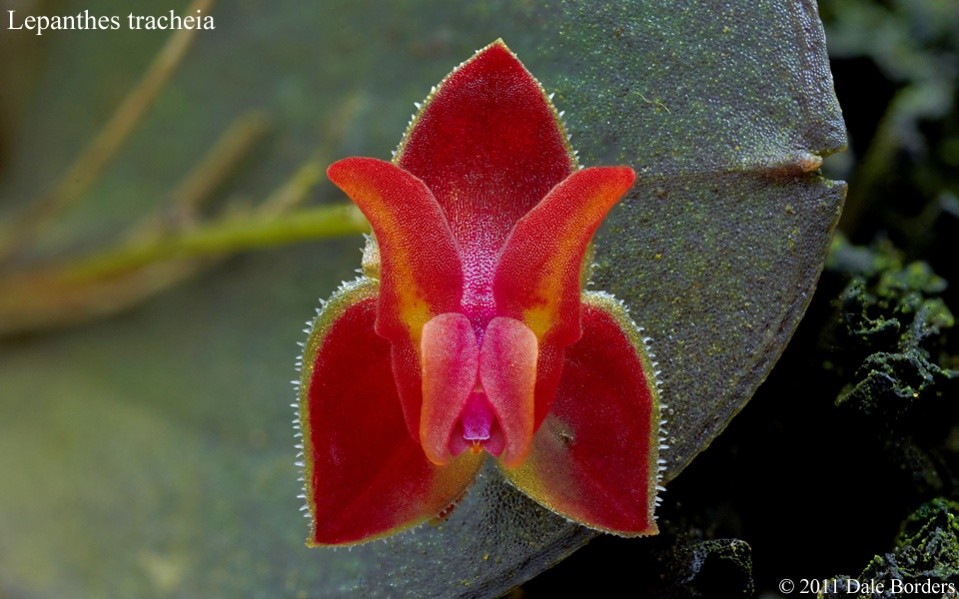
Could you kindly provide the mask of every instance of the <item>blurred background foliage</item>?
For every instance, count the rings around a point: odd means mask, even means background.
[[[218,114],[172,136],[168,127],[191,108],[176,89],[142,124],[128,154],[154,157],[145,164],[120,155],[114,176],[88,185],[103,203],[77,206],[49,226],[47,240],[15,259],[32,260],[87,251],[106,238],[130,241],[119,253],[102,255],[70,277],[96,277],[106,269],[120,277],[101,289],[55,306],[54,312],[73,319],[81,308],[122,314],[99,325],[107,337],[130,327],[169,322],[169,315],[191,313],[190,334],[153,327],[151,337],[125,348],[130,360],[121,381],[99,376],[114,369],[88,350],[83,334],[50,343],[32,336],[16,338],[18,352],[4,352],[4,386],[15,398],[0,417],[21,427],[0,425],[0,460],[19,460],[31,482],[0,480],[1,505],[32,505],[27,492],[45,494],[32,512],[0,520],[0,534],[31,540],[30,526],[46,521],[72,546],[44,568],[47,539],[0,549],[5,572],[33,570],[28,578],[0,580],[0,595],[42,596],[63,590],[43,580],[80,580],[119,590],[112,570],[89,571],[82,540],[98,527],[124,530],[130,551],[110,565],[139,573],[157,597],[174,594],[186,571],[203,568],[208,586],[190,592],[245,595],[253,581],[286,594],[309,587],[309,572],[272,569],[243,548],[265,543],[299,549],[302,535],[287,513],[262,515],[256,496],[293,496],[288,454],[269,449],[288,443],[242,408],[253,399],[236,395],[237,409],[211,414],[190,398],[236,393],[233,377],[291,396],[266,355],[291,353],[289,339],[275,334],[266,311],[282,309],[304,319],[315,307],[284,283],[292,278],[310,282],[317,297],[349,275],[359,256],[354,241],[330,242],[323,263],[311,265],[307,249],[287,250],[288,263],[247,254],[239,259],[258,279],[253,289],[236,271],[210,271],[202,300],[172,285],[223,260],[224,243],[246,248],[286,241],[276,235],[336,235],[364,230],[354,212],[314,211],[302,220],[285,220],[311,192],[329,200],[333,193],[317,183],[332,149],[356,148],[364,134],[395,118],[361,92],[345,95],[329,120],[297,135],[272,138],[271,131],[308,121],[312,97],[328,103],[334,91],[302,85],[348,67],[372,82],[393,64],[306,66],[313,78],[290,78],[280,89],[280,111],[262,114],[262,91],[250,86],[246,66],[228,61],[228,49],[213,38],[203,50],[220,57],[221,73],[239,93]],[[821,0],[835,83],[849,131],[850,150],[824,164],[826,176],[851,182],[847,208],[824,275],[804,321],[769,379],[726,432],[671,485],[661,516],[664,535],[640,543],[603,536],[545,574],[513,591],[514,596],[545,597],[587,576],[599,593],[622,586],[659,597],[774,596],[779,579],[912,577],[956,580],[958,567],[959,414],[953,310],[959,305],[956,241],[959,237],[959,1]],[[1,33],[0,49],[22,57],[0,68],[0,176],[5,178],[4,217],[23,205],[40,179],[55,180],[71,166],[90,134],[110,118],[109,100],[78,108],[69,94],[50,94],[62,82],[102,81],[102,98],[121,97],[148,57],[170,43],[166,36],[116,32],[139,50],[91,65],[64,61],[47,65],[39,41]],[[246,35],[265,52],[261,64],[302,64],[309,46],[271,41],[292,37],[278,19]],[[44,461],[112,426],[124,432],[95,452],[66,456],[76,480],[44,482]],[[41,358],[50,364],[50,380],[62,402],[39,420],[29,405],[37,374],[26,365]],[[331,28],[322,32],[342,48],[379,44],[382,57],[403,29],[386,27],[367,39]],[[64,140],[61,146],[26,144],[26,153],[12,153],[13,115],[34,115],[25,128],[38,137]],[[227,546],[213,547],[195,535],[200,517],[214,526],[239,530]],[[151,493],[157,480],[196,490],[188,503]],[[227,344],[246,370],[239,374],[220,365],[212,338]],[[417,43],[423,59],[454,44],[442,31]],[[90,522],[57,521],[57,505],[68,511],[78,504],[93,506]],[[132,440],[155,435],[174,445],[162,460]],[[149,364],[154,344],[176,345],[187,358]],[[164,290],[165,312],[121,310]],[[243,520],[266,520],[278,536],[265,540],[243,529]],[[25,104],[41,92],[58,119],[44,119]],[[132,383],[144,390],[130,405],[113,401],[117,388]],[[157,256],[174,257],[191,256],[143,275],[138,270]],[[226,478],[250,490],[247,497],[216,496]],[[137,505],[118,527],[108,505]],[[0,8],[38,11],[43,3],[0,1]],[[339,571],[326,584],[348,590],[351,571]],[[104,14],[126,13],[130,5],[117,1],[98,5]],[[468,22],[484,10],[478,5],[446,19]],[[127,483],[118,488],[91,488],[86,477]],[[239,331],[223,313],[226,306],[248,324]],[[165,366],[190,371],[171,381],[162,375]],[[32,423],[44,427],[44,439],[25,438]],[[374,10],[366,4],[339,3],[337,10]],[[128,201],[131,180],[141,185],[137,202]],[[286,404],[280,401],[267,416],[286,417]],[[48,272],[28,285],[56,285]],[[163,401],[168,413],[160,420],[150,406]],[[42,40],[62,55],[62,37]],[[149,536],[161,543],[145,548],[136,540]],[[69,176],[61,193],[78,195]],[[128,590],[135,596],[145,588],[131,581]],[[229,176],[245,172],[241,188]],[[96,45],[95,36],[72,39]],[[406,115],[411,106],[387,108]],[[239,2],[236,15],[253,9]]]

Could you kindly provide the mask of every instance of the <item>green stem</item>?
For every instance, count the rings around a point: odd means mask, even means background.
[[[239,251],[328,238],[368,231],[369,227],[359,211],[351,204],[298,210],[280,215],[249,214],[227,218],[191,229],[167,233],[160,237],[142,238],[89,257],[16,273],[0,280],[0,337],[59,328],[115,314],[136,304],[214,264],[216,259]]]
[[[55,268],[60,280],[77,282],[107,277],[159,261],[171,259],[194,259],[216,257],[244,250],[283,245],[302,241],[324,239],[370,231],[369,226],[359,210],[350,204],[302,209],[286,214],[264,217],[257,215],[230,218],[146,242],[134,242],[126,246],[104,252],[79,261],[60,265]]]

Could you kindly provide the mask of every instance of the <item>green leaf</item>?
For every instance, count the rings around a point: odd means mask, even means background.
[[[357,116],[332,154],[389,157],[414,106],[451,67],[501,36],[552,93],[586,165],[628,162],[642,180],[597,239],[597,288],[615,292],[649,333],[662,370],[669,421],[669,479],[712,440],[753,393],[779,355],[812,295],[845,189],[818,176],[819,157],[839,149],[845,140],[814,2],[777,1],[568,3],[406,1],[375,11],[358,2],[297,3],[287,0],[268,4],[223,3],[215,8],[217,30],[200,34],[191,53],[114,166],[45,238],[44,253],[91,246],[154,208],[231,120],[251,109],[267,108],[276,122],[272,141],[231,185],[227,194],[261,198],[325,140],[329,118],[346,102],[358,102]],[[112,320],[60,334],[0,342],[0,593],[36,596],[251,596],[495,596],[562,559],[594,535],[531,503],[489,470],[447,521],[349,551],[309,550],[302,545],[308,528],[297,511],[290,381],[301,323],[359,263],[359,239],[298,246],[237,259]],[[30,102],[19,101],[0,190],[5,212],[43,190],[104,120],[165,38],[165,33],[121,30],[3,34],[22,48],[33,46],[45,59]],[[63,13],[128,14],[131,5],[118,1],[52,4]],[[137,14],[165,14],[171,7],[160,1],[136,4]],[[342,200],[328,184],[318,192],[321,202]]]

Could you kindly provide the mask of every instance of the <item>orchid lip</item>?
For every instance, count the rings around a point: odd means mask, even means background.
[[[463,430],[463,440],[470,442],[485,442],[490,439],[493,422],[495,417],[487,406],[481,405],[481,401],[485,403],[485,398],[481,392],[474,391],[468,401],[463,414],[461,418]]]
[[[499,457],[505,448],[505,440],[495,414],[484,392],[478,388],[471,395],[467,402],[460,419],[460,426],[456,427],[462,431],[458,439],[455,432],[450,440],[450,453],[455,456],[468,448],[473,452],[477,453],[484,450],[495,457]]]
[[[460,313],[444,313],[433,318],[424,325],[421,336],[423,406],[419,432],[421,445],[431,462],[443,465],[469,448],[476,452],[482,449],[503,460],[507,467],[521,463],[529,449],[532,435],[533,392],[537,357],[537,341],[534,334],[520,321],[504,317],[493,318],[483,330],[481,343],[468,316]]]

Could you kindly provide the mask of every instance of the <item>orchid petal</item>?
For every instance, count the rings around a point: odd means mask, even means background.
[[[563,348],[578,339],[581,333],[580,316],[581,268],[588,245],[606,214],[632,185],[635,175],[630,167],[594,167],[576,171],[548,193],[544,199],[515,225],[501,253],[493,283],[493,290],[497,314],[520,320],[534,332],[540,343],[541,353],[536,394],[536,423],[540,423],[548,411],[562,370]]]
[[[534,392],[538,351],[537,340],[532,331],[522,323],[514,319],[498,316],[490,322],[485,331],[479,359],[479,373],[483,388],[496,416],[503,433],[505,447],[500,457],[504,466],[513,467],[522,463],[530,449],[534,428]]]
[[[435,317],[424,326],[422,336],[423,407],[421,412],[420,439],[427,457],[435,464],[445,464],[454,457],[450,450],[451,437],[458,433],[455,429],[475,387],[479,362],[479,349],[471,323],[463,314],[447,313]]]
[[[651,362],[640,334],[617,301],[605,294],[584,294],[582,312],[583,334],[580,340],[566,348],[566,360],[556,398],[548,415],[535,437],[528,459],[518,468],[504,470],[505,474],[519,489],[544,506],[588,527],[627,536],[655,534],[657,530],[653,515],[658,474],[659,420],[658,392]]]
[[[432,193],[419,179],[391,163],[371,158],[347,158],[330,165],[328,177],[353,200],[371,223],[379,249],[381,282],[376,320],[376,332],[392,343],[392,360],[408,430],[414,438],[419,438],[420,409],[422,400],[419,347],[422,328],[435,315],[459,310],[463,286],[463,279],[458,249],[443,214]]]
[[[407,432],[390,365],[390,344],[375,333],[377,281],[367,278],[336,293],[317,318],[305,349],[300,398],[307,501],[314,519],[308,546],[357,543],[392,534],[434,517],[462,496],[481,465],[480,457],[467,453],[441,468],[428,461],[421,446]]]

